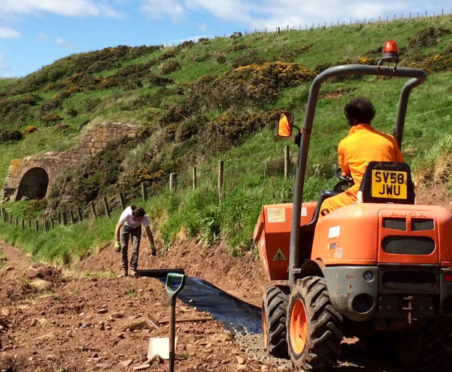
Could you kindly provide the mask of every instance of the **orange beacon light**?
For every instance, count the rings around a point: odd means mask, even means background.
[[[399,52],[398,47],[395,41],[391,40],[390,40],[386,42],[385,43],[383,47],[382,56],[381,62],[393,62],[398,63],[399,61]]]

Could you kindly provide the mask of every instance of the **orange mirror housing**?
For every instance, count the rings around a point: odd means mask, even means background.
[[[287,138],[292,136],[292,132],[294,120],[294,115],[291,113],[285,113],[285,112],[281,114],[281,115],[278,126],[278,131],[277,133],[279,137],[283,137]]]

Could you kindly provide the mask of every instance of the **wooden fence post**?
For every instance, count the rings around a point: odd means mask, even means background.
[[[94,220],[95,219],[97,218],[97,215],[94,202],[93,200],[90,204],[91,204],[91,207]]]
[[[48,231],[48,227],[47,222],[48,221],[44,220],[44,231],[47,232]]]
[[[19,224],[19,218],[17,215],[15,225],[18,226]]]
[[[82,222],[83,221],[83,217],[80,207],[77,207],[78,216],[79,220],[79,222]]]
[[[39,222],[40,221],[36,220],[36,231],[39,232]]]
[[[12,224],[12,220],[13,218],[12,213],[9,217],[9,223]]]
[[[25,221],[26,220],[22,219],[22,224],[21,222],[22,228],[23,231],[25,228]]]
[[[177,173],[170,173],[170,186],[169,184],[170,190],[171,192],[175,192],[177,189]]]
[[[62,223],[62,217],[60,212],[58,215],[58,222],[60,226]]]
[[[55,227],[53,218],[51,218],[50,222],[51,220],[51,228],[54,229]]]
[[[124,198],[122,193],[119,193],[119,199],[122,211],[125,209],[125,205]]]
[[[220,199],[222,197],[224,180],[224,161],[219,161],[218,180],[218,193]]]
[[[109,207],[107,199],[107,197],[104,197],[104,200],[105,210],[107,218],[111,218]]]
[[[73,226],[75,224],[75,220],[73,211],[71,208],[70,212],[71,222]]]
[[[31,220],[28,220],[28,228],[31,229],[31,224],[32,226]]]
[[[285,146],[284,155],[284,175],[285,179],[288,179],[289,171],[290,159],[289,146],[287,145]]]
[[[67,224],[67,219],[66,212],[63,212],[62,217],[62,222],[63,226],[66,226]]]
[[[145,183],[142,183],[141,186],[142,192],[142,196],[143,202],[146,202],[147,198],[147,189]]]
[[[197,187],[197,168],[195,167],[193,167],[193,189],[196,189]]]

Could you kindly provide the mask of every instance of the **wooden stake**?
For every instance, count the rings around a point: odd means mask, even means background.
[[[175,192],[177,189],[177,173],[170,173],[170,186],[169,184],[170,190],[171,192]]]
[[[107,197],[104,197],[104,200],[105,210],[107,218],[111,218],[110,210],[109,207]]]
[[[122,211],[123,210],[125,209],[125,205],[124,198],[122,193],[119,193],[119,199]]]
[[[284,175],[285,179],[288,179],[289,169],[290,155],[289,150],[289,146],[287,145],[285,146],[284,155]]]
[[[197,185],[197,168],[195,167],[193,167],[193,189],[196,189]]]
[[[224,161],[219,161],[218,180],[218,193],[220,199],[222,197],[224,181]]]
[[[93,200],[90,204],[91,204],[92,214],[94,219],[98,218],[97,217],[97,215],[94,202]]]
[[[147,189],[145,184],[143,183],[141,184],[142,192],[142,196],[143,202],[146,202],[147,198]]]

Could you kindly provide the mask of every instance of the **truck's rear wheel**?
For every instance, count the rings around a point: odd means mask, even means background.
[[[439,321],[432,326],[429,327],[424,337],[424,346],[423,357],[421,365],[416,371],[448,371],[452,370],[452,321]]]
[[[299,280],[293,289],[289,298],[289,303],[287,321],[287,338],[289,354],[294,366],[305,371],[326,371],[335,366],[340,352],[340,344],[343,338],[341,330],[343,321],[342,317],[331,304],[325,280],[318,277],[309,277]]]
[[[418,364],[422,356],[423,346],[423,336],[422,332],[396,332],[392,337],[394,346],[398,357],[401,362],[407,367],[413,367]]]
[[[279,358],[288,358],[288,353],[286,335],[286,319],[288,302],[290,290],[287,286],[270,286],[265,289],[262,310],[263,325],[264,343],[264,347],[270,355]]]

